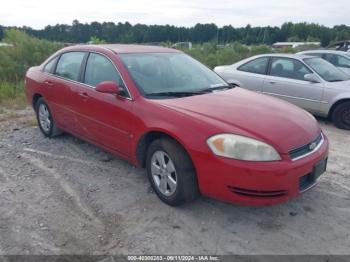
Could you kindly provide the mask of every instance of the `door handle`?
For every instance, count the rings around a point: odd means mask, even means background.
[[[269,81],[270,84],[276,84],[278,82],[274,81]]]
[[[48,80],[44,82],[46,86],[51,87],[54,85],[53,82],[52,82]]]

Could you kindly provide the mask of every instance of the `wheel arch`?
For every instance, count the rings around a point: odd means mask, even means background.
[[[163,130],[159,130],[155,129],[156,130],[149,130],[141,136],[140,137],[136,145],[136,159],[139,166],[144,167],[145,167],[146,163],[146,160],[147,150],[150,144],[154,141],[161,138],[169,138],[173,140],[181,146],[185,151],[188,155],[191,160],[194,167],[196,167],[195,166],[187,148],[181,140],[175,136]]]
[[[330,109],[328,114],[328,118],[332,120],[332,119],[333,115],[332,117],[334,111],[337,106],[341,104],[346,102],[350,102],[350,97],[348,98],[344,98],[340,99],[333,104]]]
[[[37,102],[42,96],[41,94],[37,93],[35,93],[32,98],[32,106],[35,110],[35,106]]]

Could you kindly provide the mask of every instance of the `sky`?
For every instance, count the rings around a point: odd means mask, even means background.
[[[11,26],[29,26],[36,29],[41,29],[47,25],[64,24],[71,24],[74,19],[84,23],[96,21],[101,22],[105,21],[118,23],[127,21],[133,24],[139,23],[146,24],[172,25],[189,27],[199,23],[214,23],[219,26],[228,25],[239,27],[249,24],[253,26],[281,26],[285,21],[298,22],[311,22],[329,26],[343,24],[350,25],[350,6],[348,0],[335,0],[331,1],[317,0],[235,0],[122,0],[21,0],[0,0],[0,25]]]

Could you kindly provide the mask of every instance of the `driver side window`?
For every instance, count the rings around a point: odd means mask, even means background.
[[[294,59],[274,57],[272,60],[270,74],[272,76],[282,77],[287,78],[299,80],[305,80],[304,77],[307,73],[308,74],[312,73],[306,66],[299,61]]]
[[[116,83],[120,88],[125,88],[124,84],[121,77],[119,73],[115,67],[109,59],[102,55],[94,53],[90,53],[86,66],[84,83],[91,86],[95,86],[100,83],[104,81],[112,81]]]

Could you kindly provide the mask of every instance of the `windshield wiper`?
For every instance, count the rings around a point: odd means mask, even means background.
[[[202,91],[202,90],[200,91],[175,91],[161,92],[149,93],[145,95],[148,97],[153,96],[157,96],[174,97],[180,97],[196,95],[205,94],[209,92],[205,91]]]
[[[216,90],[230,89],[234,88],[233,86],[225,85],[215,86],[203,89],[196,91],[173,91],[161,92],[149,93],[145,95],[148,97],[156,96],[169,97],[180,97],[198,95],[210,93]]]
[[[234,88],[234,86],[228,85],[224,85],[220,86],[217,86],[206,88],[199,91],[206,92],[210,92],[218,90],[225,90]]]
[[[329,82],[340,82],[345,80],[337,79],[332,79],[334,80],[329,80]]]

